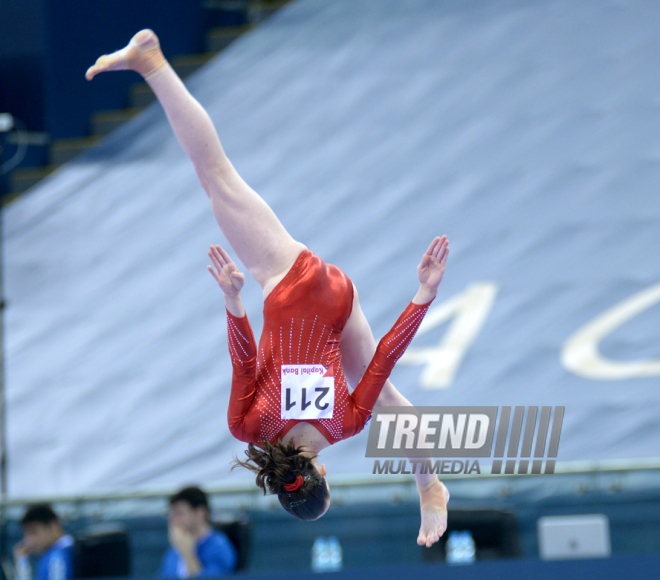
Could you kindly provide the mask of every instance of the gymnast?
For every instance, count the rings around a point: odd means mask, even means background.
[[[290,236],[266,202],[242,180],[225,154],[209,115],[192,96],[164,57],[157,36],[149,29],[138,32],[124,49],[100,57],[85,75],[89,81],[100,72],[131,69],[142,75],[162,105],[176,137],[193,164],[204,191],[208,194],[215,219],[232,248],[264,292],[264,325],[258,348],[239,294],[246,279],[223,248],[211,245],[209,270],[224,293],[233,376],[228,413],[229,429],[236,438],[248,443],[247,460],[235,462],[255,472],[258,487],[276,494],[285,510],[304,520],[316,520],[327,511],[330,501],[325,465],[318,466],[317,455],[321,450],[362,430],[374,406],[411,406],[388,379],[391,370],[412,339],[439,287],[449,252],[447,236],[433,239],[418,267],[419,291],[378,347],[359,303],[357,291],[348,277],[337,267],[327,264]],[[446,531],[448,491],[435,474],[416,473],[415,477],[420,498],[421,522],[417,543],[429,547]],[[347,383],[356,387],[349,395]]]

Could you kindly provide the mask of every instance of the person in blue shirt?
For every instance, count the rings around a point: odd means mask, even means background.
[[[219,576],[231,573],[236,568],[237,556],[235,547],[225,534],[214,530],[210,525],[208,500],[206,495],[199,487],[186,487],[171,497],[168,518],[168,536],[171,548],[165,553],[158,575],[159,578],[188,578],[204,576]]]
[[[24,537],[14,548],[14,554],[17,580],[29,580],[33,577],[29,561],[29,556],[38,556],[35,580],[70,580],[73,576],[73,538],[64,532],[58,516],[48,504],[40,504],[29,507],[21,521]]]

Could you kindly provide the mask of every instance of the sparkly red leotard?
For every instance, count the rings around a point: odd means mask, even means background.
[[[238,440],[258,444],[266,440],[274,442],[281,438],[297,423],[304,420],[314,425],[331,444],[354,435],[363,429],[384,384],[398,359],[403,353],[414,336],[429,306],[410,303],[393,328],[381,341],[370,365],[353,393],[349,394],[341,362],[340,343],[342,330],[352,312],[353,286],[349,278],[339,268],[325,263],[308,249],[300,254],[291,269],[265,300],[263,329],[258,349],[247,317],[238,318],[228,313],[228,333],[233,375],[228,417],[230,431]],[[334,408],[331,419],[282,419],[282,365],[322,365],[326,377],[334,377]]]

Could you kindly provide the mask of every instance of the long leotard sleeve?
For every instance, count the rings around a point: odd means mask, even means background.
[[[431,303],[418,305],[411,302],[398,319],[392,328],[380,341],[375,354],[366,371],[351,395],[355,408],[362,420],[357,432],[363,428],[371,413],[385,383],[398,360],[403,354],[413,339]]]
[[[240,318],[234,316],[227,311],[228,337],[228,345],[233,369],[231,391],[227,417],[230,431],[234,437],[245,442],[250,442],[250,437],[247,432],[247,416],[254,398],[256,390],[256,371],[257,347],[252,330],[246,315]]]

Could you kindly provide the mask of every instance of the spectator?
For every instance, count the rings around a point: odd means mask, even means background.
[[[32,576],[28,557],[33,555],[39,556],[35,580],[70,580],[73,576],[73,568],[72,561],[74,541],[72,537],[64,532],[57,515],[48,504],[40,504],[29,507],[21,521],[24,537],[14,548],[14,554],[17,580],[29,580]]]
[[[165,553],[158,577],[163,578],[188,578],[202,576],[217,576],[231,573],[236,567],[237,555],[234,546],[224,533],[216,531],[210,526],[208,500],[206,494],[197,487],[186,487],[170,498],[168,529],[168,535],[171,548]]]

